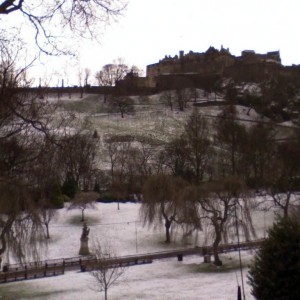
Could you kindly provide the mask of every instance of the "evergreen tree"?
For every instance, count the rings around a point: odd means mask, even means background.
[[[248,275],[249,282],[252,287],[252,294],[256,299],[271,300],[293,300],[300,299],[300,225],[295,218],[280,218],[269,231],[269,237],[263,244],[256,254]]]
[[[62,189],[62,193],[72,199],[75,197],[76,193],[78,190],[78,186],[76,182],[73,178],[68,178],[63,184]]]

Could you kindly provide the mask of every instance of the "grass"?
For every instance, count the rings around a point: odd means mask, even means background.
[[[61,105],[65,110],[80,113],[92,113],[90,114],[97,113],[107,113],[109,112],[108,108],[103,106],[99,101],[90,100],[80,100],[78,101],[73,101],[62,103]]]

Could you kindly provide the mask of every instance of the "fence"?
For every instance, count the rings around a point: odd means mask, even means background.
[[[68,270],[74,270],[89,271],[97,268],[98,261],[95,256],[78,256],[78,257],[55,259],[37,262],[31,262],[24,264],[15,264],[3,267],[3,272],[0,272],[0,283],[5,283],[14,281],[47,277],[61,275]],[[204,246],[202,247],[198,247],[183,249],[177,249],[169,251],[165,251],[136,255],[107,258],[104,259],[106,267],[111,268],[121,266],[129,266],[141,264],[151,263],[153,260],[177,257],[179,261],[182,261],[184,256],[191,255],[199,255],[204,256],[213,254],[213,246]],[[259,240],[250,241],[241,243],[223,244],[219,245],[218,250],[219,253],[223,253],[241,250],[246,250],[259,248],[264,239]]]

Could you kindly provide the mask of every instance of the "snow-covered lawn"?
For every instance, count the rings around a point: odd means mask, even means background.
[[[238,253],[231,253],[223,256],[225,267],[219,268],[203,263],[203,258],[198,256],[188,256],[183,258],[183,262],[178,262],[175,258],[156,261],[150,264],[135,266],[128,268],[123,279],[118,285],[110,288],[108,294],[110,299],[164,299],[180,300],[187,299],[236,299],[237,287],[237,282],[241,283],[241,278],[238,266]],[[170,249],[196,246],[194,239],[184,243],[181,238],[180,232],[173,232],[174,242],[169,245],[164,244],[164,233],[163,228],[151,229],[143,226],[139,219],[139,210],[140,204],[136,203],[121,204],[118,211],[116,203],[108,204],[98,203],[95,210],[90,209],[86,210],[87,223],[90,228],[89,243],[91,248],[93,240],[98,239],[104,242],[109,241],[119,255],[153,252]],[[0,299],[63,299],[67,300],[76,299],[84,300],[103,299],[104,295],[94,290],[95,284],[92,277],[87,273],[73,271],[61,276],[11,283],[0,286]],[[42,259],[58,258],[78,256],[82,226],[80,222],[80,210],[74,210],[60,209],[57,218],[50,226],[51,239],[48,246],[48,250],[44,253]],[[265,228],[270,224],[273,214],[268,212],[266,219],[263,212],[258,212],[255,217],[255,224],[261,237]],[[246,282],[247,266],[251,259],[253,253],[246,251],[242,253],[242,260],[245,267],[243,270],[246,294],[248,300],[253,298],[250,294],[250,288]],[[197,245],[203,245],[203,238],[200,233],[197,241]]]
[[[149,300],[188,300],[201,299],[205,300],[209,299],[228,300],[236,299],[237,291],[237,281],[236,276],[239,276],[238,270],[223,272],[201,272],[201,259],[198,257],[186,257],[182,262],[178,262],[174,259],[162,261],[156,261],[151,264],[139,266],[134,266],[127,269],[123,279],[116,286],[112,286],[108,293],[109,299],[120,300],[146,299]],[[73,299],[88,300],[104,299],[104,295],[94,290],[95,286],[92,277],[87,273],[73,272],[69,272],[62,276],[16,283],[7,284],[5,287],[0,286],[0,294],[3,290],[8,292],[3,299],[53,299],[69,300]],[[250,295],[249,286],[246,284],[246,295],[247,299],[253,299]]]

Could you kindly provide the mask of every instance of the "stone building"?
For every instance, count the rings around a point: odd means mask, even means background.
[[[146,71],[146,77],[127,76],[121,84],[135,90],[148,89],[149,91],[154,90],[158,91],[166,89],[172,89],[180,83],[184,88],[188,87],[208,89],[215,84],[216,81],[224,77],[231,78],[238,82],[261,82],[271,79],[286,80],[291,79],[295,82],[300,84],[300,66],[286,67],[281,64],[280,52],[276,51],[268,52],[264,54],[259,54],[252,50],[246,50],[242,51],[241,56],[235,56],[222,46],[220,50],[210,46],[206,52],[200,53],[191,51],[186,54],[182,51],[173,57],[167,55],[158,62],[147,66]]]
[[[215,47],[210,47],[206,52],[202,53],[196,53],[191,51],[185,55],[183,51],[179,51],[179,56],[175,55],[174,57],[166,56],[161,60],[157,63],[153,64],[147,66],[146,77],[153,80],[157,76],[173,74],[199,74],[203,75],[222,74],[225,68],[234,64],[235,58],[230,54],[229,50],[222,47],[220,51],[214,48]]]

